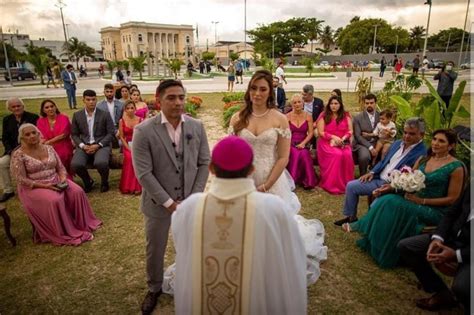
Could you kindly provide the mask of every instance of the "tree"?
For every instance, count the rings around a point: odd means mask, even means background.
[[[331,47],[330,46],[334,44],[334,39],[333,35],[334,31],[332,29],[328,24],[323,30],[321,34],[320,40],[323,45],[324,49],[327,50]]]
[[[410,48],[415,51],[419,51],[422,47],[424,39],[426,35],[426,29],[422,26],[416,26],[410,29]]]
[[[309,57],[305,57],[301,59],[301,64],[305,66],[306,72],[308,72],[310,77],[312,76],[312,72],[314,71],[314,62],[313,58]]]
[[[207,51],[202,53],[202,59],[205,61],[213,60],[215,58],[216,54],[215,52],[209,52]]]
[[[460,46],[462,38],[463,30],[459,28],[451,27],[452,28],[442,30],[435,34],[431,36],[429,36],[428,41],[430,51],[445,51],[449,41],[448,50],[455,51],[459,51]],[[464,45],[467,45],[469,38],[469,33],[464,31],[465,35],[464,40]]]
[[[138,71],[139,73],[140,80],[142,80],[142,73],[144,70],[145,63],[147,58],[147,54],[145,52],[145,54],[135,57],[130,57],[128,58],[131,66],[134,71]]]
[[[18,63],[22,63],[27,60],[26,59],[26,55],[17,50],[16,48],[9,44],[10,43],[5,42],[5,48],[6,48],[10,66],[14,66]],[[4,50],[0,48],[0,65],[3,66],[5,65],[5,59]]]
[[[306,20],[306,28],[305,33],[307,38],[311,43],[311,53],[313,53],[313,42],[317,40],[321,36],[323,32],[322,30],[322,26],[323,20],[318,20],[315,18],[310,18]]]
[[[115,61],[107,60],[106,62],[106,66],[109,71],[111,75],[111,77],[113,76],[113,72],[114,68],[118,65],[117,64]]]
[[[43,77],[46,73],[46,69],[50,61],[50,58],[53,58],[51,50],[47,48],[34,46],[32,42],[25,46],[27,50],[26,59],[33,67],[35,72],[40,78],[41,84],[44,85],[44,79]]]
[[[235,52],[232,52],[229,54],[229,58],[233,61],[237,60],[238,58],[239,60],[239,54]]]
[[[77,58],[76,63],[76,65],[78,65],[77,60],[81,58],[87,57],[94,58],[95,50],[95,49],[89,46],[83,42],[80,42],[77,48],[77,50],[75,54]],[[84,64],[86,68],[86,62],[84,58]]]
[[[76,68],[80,68],[78,64],[80,59],[86,56],[93,58],[93,54],[95,53],[95,50],[84,42],[79,41],[77,37],[71,37],[68,41],[66,46],[66,42],[63,46],[63,51],[65,52],[61,55],[68,55],[69,60],[75,60],[76,64]]]
[[[354,16],[350,21],[351,24],[355,22],[359,22],[360,20],[360,16]]]
[[[184,65],[184,63],[182,60],[178,59],[164,59],[166,65],[173,73],[175,77],[175,79],[177,79],[182,65]]]

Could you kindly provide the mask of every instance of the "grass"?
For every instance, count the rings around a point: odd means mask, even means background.
[[[31,226],[17,198],[11,199],[7,204],[12,221],[12,232],[19,242],[16,248],[11,248],[4,235],[0,232],[0,256],[2,260],[0,267],[0,314],[135,314],[139,312],[141,302],[146,292],[145,263],[145,250],[143,218],[139,210],[139,197],[122,195],[118,191],[120,170],[111,170],[111,191],[102,194],[95,190],[88,195],[96,215],[105,223],[95,234],[95,239],[78,247],[33,244],[31,240]],[[413,299],[425,295],[416,286],[416,279],[412,273],[405,269],[382,270],[375,265],[370,257],[355,245],[358,234],[345,234],[331,223],[340,217],[344,196],[333,196],[319,190],[307,191],[298,188],[297,192],[302,204],[301,214],[307,218],[317,218],[323,222],[326,229],[326,244],[329,248],[327,261],[321,265],[322,274],[317,283],[308,288],[308,314],[356,313],[361,314],[398,313],[402,314],[421,313],[414,306]],[[226,133],[221,126],[223,93],[200,93],[204,103],[197,113],[205,124],[211,146]],[[159,299],[159,313],[172,313],[174,308],[172,297],[164,295]],[[343,98],[349,111],[354,112],[358,110],[355,93],[344,93]],[[72,112],[67,107],[65,98],[54,99],[62,111],[71,116]],[[38,112],[40,100],[26,100],[28,111]],[[174,262],[174,251],[171,240],[167,252],[165,266]],[[367,207],[366,199],[362,198],[359,207],[360,215],[365,214]],[[324,100],[328,99],[330,93],[316,93]],[[0,107],[0,117],[5,116],[6,110]],[[91,171],[95,180],[99,180],[98,173]]]

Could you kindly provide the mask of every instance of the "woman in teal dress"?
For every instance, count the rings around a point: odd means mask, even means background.
[[[355,222],[342,225],[345,232],[357,231],[364,237],[356,242],[358,246],[369,253],[381,268],[390,268],[395,266],[399,259],[397,244],[401,239],[419,234],[425,226],[437,225],[450,205],[454,203],[461,194],[464,176],[463,163],[454,157],[456,138],[456,134],[451,130],[438,130],[433,133],[431,146],[426,157],[419,159],[414,167],[425,173],[425,188],[415,194],[386,194],[376,199],[371,206],[366,215]],[[387,184],[372,192],[376,197],[394,190]]]

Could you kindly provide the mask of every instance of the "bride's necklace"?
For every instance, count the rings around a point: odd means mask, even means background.
[[[255,114],[254,112],[250,113],[255,117],[259,118],[265,116],[270,110],[271,109],[267,109],[263,114]]]

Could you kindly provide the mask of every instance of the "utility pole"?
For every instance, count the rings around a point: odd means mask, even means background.
[[[1,39],[3,47],[5,59],[5,66],[7,70],[10,85],[13,86],[13,80],[11,74],[9,62],[8,55],[4,39],[2,27],[0,26]]]
[[[59,8],[60,10],[61,17],[63,29],[66,51],[67,49],[68,60],[70,60],[70,56],[68,39],[66,31],[66,26],[64,22],[63,10],[62,9],[66,6],[63,1],[64,0],[58,0],[58,2],[55,6]]]
[[[217,60],[219,58],[218,55],[217,38],[217,24],[220,22],[218,21],[211,21],[212,24],[214,24],[215,32],[215,44],[216,60]],[[217,65],[217,61],[216,61],[216,65]]]
[[[372,53],[373,55],[375,52],[376,41],[377,27],[380,25],[374,25],[375,29],[373,42]]]
[[[426,54],[427,47],[427,43],[429,31],[430,18],[432,5],[432,0],[425,0],[427,1],[423,4],[428,4],[429,6],[429,10],[427,24],[425,38],[423,50],[423,59]]]
[[[447,54],[448,50],[448,49],[450,42],[451,33],[449,33],[448,39],[445,51]]]
[[[274,42],[275,36],[276,35],[272,34],[272,64],[274,61]]]
[[[460,51],[459,56],[458,62],[458,66],[460,66],[462,59],[463,48],[465,33],[466,26],[469,10],[470,0],[468,0],[467,3],[467,8],[466,12],[465,19],[462,36]]]
[[[395,51],[395,55],[397,55],[398,46],[399,36],[397,33],[396,38],[396,42]]]

